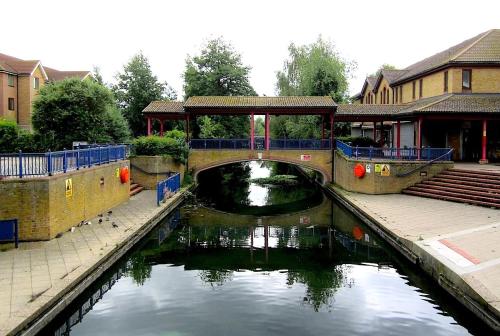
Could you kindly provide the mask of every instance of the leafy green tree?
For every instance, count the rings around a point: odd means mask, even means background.
[[[240,54],[235,51],[231,44],[220,38],[208,41],[199,55],[187,58],[184,76],[184,90],[186,99],[192,96],[250,96],[257,94],[250,84],[249,77],[250,67],[243,65]],[[219,132],[214,132],[213,128],[217,129],[221,128],[223,137],[230,138],[248,136],[249,124],[249,118],[246,116],[237,117],[215,116],[210,116],[212,123],[208,123],[206,118],[198,118],[196,123],[193,128],[193,137],[205,135],[214,134],[219,137]],[[209,127],[213,129],[202,130],[202,127]],[[221,126],[214,126],[216,124]]]
[[[254,131],[256,136],[264,136],[265,134],[265,122],[263,118],[255,118],[254,123],[255,130]]]
[[[33,105],[34,110],[32,120],[34,129],[40,138],[43,147],[54,150],[71,147],[73,141],[104,142],[124,142],[128,140],[129,134],[128,124],[116,108],[116,104],[112,92],[107,88],[93,81],[84,81],[74,78],[48,84],[42,88]]]
[[[103,79],[100,69],[98,66],[94,66],[92,71],[92,75],[95,81],[98,83],[102,85],[106,85],[106,84]]]
[[[277,71],[277,81],[276,88],[279,96],[330,96],[337,102],[345,102],[348,98],[348,79],[356,65],[342,58],[331,42],[326,41],[319,37],[317,41],[309,45],[297,46],[292,43],[289,47],[289,57],[284,63],[283,71]],[[271,131],[274,137],[306,138],[310,137],[317,138],[321,137],[321,118],[317,116],[285,116],[271,119]]]
[[[142,111],[151,101],[168,99],[169,100],[175,100],[177,96],[174,90],[165,82],[159,82],[157,77],[153,74],[148,59],[140,51],[124,66],[122,72],[116,75],[118,83],[112,87],[117,99],[119,108],[121,109],[122,113],[128,121],[131,129],[134,136],[143,135],[146,133],[146,122],[144,117]]]

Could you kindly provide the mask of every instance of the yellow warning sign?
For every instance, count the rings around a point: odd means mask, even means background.
[[[66,197],[72,197],[73,186],[72,185],[72,179],[70,178],[65,180],[65,191]]]
[[[120,169],[118,168],[116,168],[115,172],[115,176],[118,177],[120,177]]]
[[[375,164],[375,173],[380,173],[381,171],[381,166],[383,165],[379,164]]]
[[[390,166],[387,164],[383,164],[381,168],[381,176],[390,176]]]

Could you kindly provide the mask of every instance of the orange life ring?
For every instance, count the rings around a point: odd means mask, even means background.
[[[122,184],[127,183],[129,180],[129,171],[128,167],[122,167],[120,170],[120,180]]]
[[[354,170],[354,175],[359,178],[362,178],[365,174],[366,171],[364,165],[363,165],[359,163],[355,165]]]

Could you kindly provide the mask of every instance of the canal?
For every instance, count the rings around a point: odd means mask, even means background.
[[[251,162],[220,167],[201,173],[196,194],[167,217],[141,242],[102,276],[59,316],[50,323],[39,335],[309,335],[330,334],[341,335],[450,335],[485,334],[489,331],[416,268],[404,260],[350,213],[327,197],[309,178],[309,172],[299,171],[293,166],[275,163]]]

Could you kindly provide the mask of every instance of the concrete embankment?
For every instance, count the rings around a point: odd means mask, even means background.
[[[324,188],[337,200],[354,213],[367,225],[376,231],[390,244],[435,279],[441,287],[447,291],[472,312],[496,331],[500,331],[500,258],[500,211],[476,206],[398,194],[380,195],[371,195],[349,192],[334,186]]]
[[[143,191],[129,200],[112,209],[111,213],[92,219],[90,225],[84,225],[66,233],[59,238],[48,241],[27,243],[22,243],[19,248],[0,253],[0,283],[2,287],[0,294],[0,335],[34,335],[67,306],[95,280],[129,250],[155,226],[184,200],[188,189],[183,189],[158,207],[156,203],[156,191]]]

